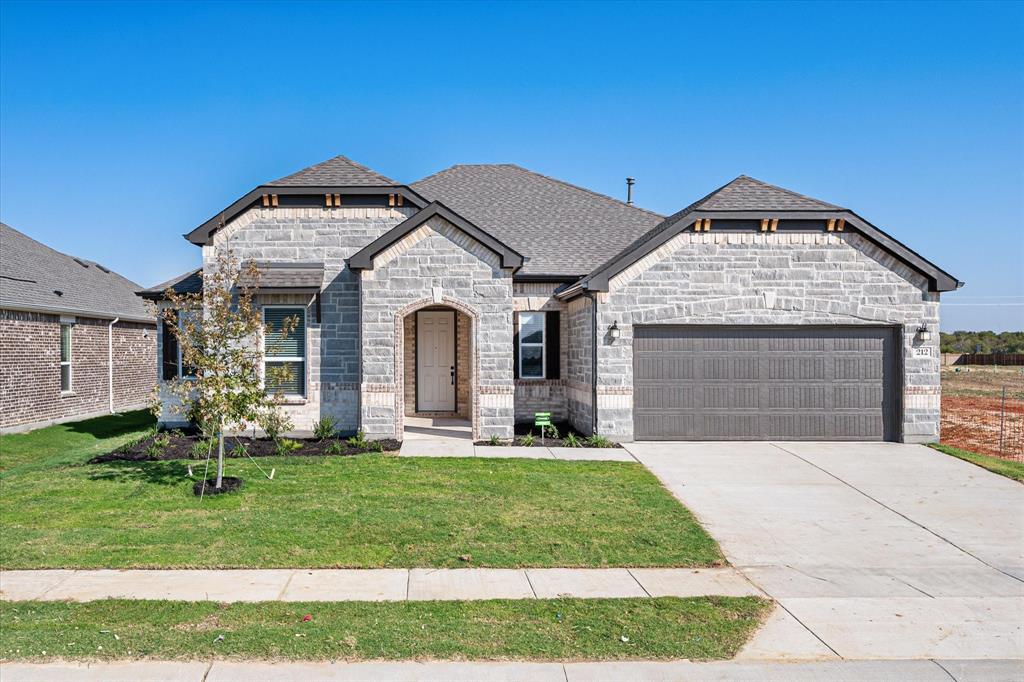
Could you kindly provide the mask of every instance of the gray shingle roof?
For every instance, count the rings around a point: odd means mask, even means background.
[[[198,293],[202,291],[202,269],[201,267],[182,274],[167,281],[146,289],[141,290],[136,293],[145,299],[155,300],[164,299],[166,290],[173,289],[177,294]]]
[[[143,300],[135,295],[138,285],[95,262],[77,258],[55,250],[0,222],[0,308],[8,307],[109,318],[118,317],[135,320],[154,320],[154,316]]]
[[[243,287],[257,285],[262,289],[314,289],[318,290],[322,287],[324,275],[324,263],[283,263],[255,262],[259,277],[258,281],[251,281],[244,267],[237,282]]]
[[[618,253],[630,243],[662,221],[661,215],[635,207],[601,194],[509,164],[494,165],[457,165],[413,183],[412,188],[427,199],[440,201],[505,244],[526,256],[521,274],[581,275],[588,272],[598,263]]]
[[[332,158],[266,184],[268,186],[368,186],[397,185],[394,181],[344,156],[340,155]]]
[[[694,207],[701,210],[776,210],[780,211],[803,210],[843,210],[841,207],[788,190],[747,176],[741,175],[698,202]]]

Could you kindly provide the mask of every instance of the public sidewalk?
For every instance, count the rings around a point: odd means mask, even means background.
[[[283,601],[361,601],[539,599],[560,597],[601,598],[720,595],[725,596],[764,595],[732,567],[715,568],[503,569],[278,569],[256,570],[17,570],[0,572],[0,600],[89,601],[110,598],[234,602]]]
[[[382,662],[348,663],[172,662],[8,664],[0,666],[0,674],[5,682],[138,682],[256,682],[270,680],[281,682],[348,682],[360,680],[407,682],[509,682],[527,680],[533,682],[720,681],[769,681],[801,682],[871,680],[899,680],[907,682],[1016,682],[1024,677],[1024,661],[990,660],[937,661],[933,660],[875,660],[786,663],[742,661],[699,663],[686,661],[660,662],[629,661],[619,662],[532,663],[526,662]]]

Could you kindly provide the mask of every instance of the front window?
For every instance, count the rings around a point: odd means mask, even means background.
[[[519,315],[520,328],[519,333],[520,344],[519,353],[520,368],[519,375],[522,378],[533,378],[542,379],[545,375],[545,314],[541,312],[524,312]]]
[[[306,340],[305,335],[305,309],[301,307],[274,307],[264,307],[265,334],[264,339],[264,372],[266,387],[269,391],[279,391],[285,395],[303,396],[305,387]],[[297,323],[293,331],[286,335],[284,331],[287,319],[297,318]],[[288,369],[287,376],[282,376],[278,370],[283,367]]]
[[[72,389],[71,346],[71,324],[62,323],[60,326],[60,387],[62,392],[70,392]]]

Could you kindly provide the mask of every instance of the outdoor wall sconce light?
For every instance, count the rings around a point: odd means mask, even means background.
[[[926,325],[921,325],[917,330],[917,335],[920,341],[926,342],[931,340],[932,334]]]
[[[611,326],[608,331],[609,332],[609,336],[612,340],[616,340],[620,338],[621,332],[617,325],[617,320]]]

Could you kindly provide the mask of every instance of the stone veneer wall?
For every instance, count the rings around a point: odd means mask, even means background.
[[[567,344],[569,328],[565,304],[554,297],[553,292],[560,285],[547,283],[513,283],[513,305],[515,311],[559,311],[560,365],[560,377],[556,379],[515,379],[515,421],[533,423],[535,412],[546,411],[551,412],[553,421],[568,421],[567,384],[566,376],[568,359]]]
[[[924,442],[938,440],[940,411],[940,359],[938,351],[939,294],[928,292],[926,279],[855,233],[698,233],[684,232],[613,279],[608,293],[599,294],[599,374],[598,397],[599,433],[624,442],[633,438],[632,390],[633,378],[632,338],[634,324],[666,324],[823,325],[846,324],[902,326],[904,379],[903,428],[905,442]],[[930,342],[918,342],[915,331],[923,323],[933,331]],[[604,333],[616,321],[622,336],[613,343]]]
[[[592,391],[592,316],[593,304],[590,299],[581,296],[569,302],[567,306],[566,323],[567,332],[564,337],[567,361],[564,365],[563,376],[566,382],[567,411],[570,423],[580,432],[590,436],[593,432]]]
[[[255,206],[215,233],[212,244],[203,247],[204,267],[209,267],[216,262],[216,249],[229,248],[237,258],[276,262],[323,262],[325,269],[324,286],[321,297],[321,322],[317,324],[314,306],[307,307],[307,396],[285,407],[298,430],[309,430],[320,415],[329,415],[338,420],[340,431],[351,431],[357,429],[360,367],[359,278],[345,265],[345,259],[415,212],[415,207],[352,207],[330,208],[293,207],[264,208]],[[310,297],[303,296],[301,302],[310,303]]]
[[[512,324],[512,271],[502,269],[495,254],[441,218],[435,217],[377,256],[373,270],[362,270],[362,316],[363,378],[361,400],[363,429],[372,437],[400,437],[404,419],[404,348],[403,327],[405,316],[417,310],[434,305],[453,307],[472,318],[472,336],[469,346],[473,393],[472,418],[475,437],[484,438],[494,435],[510,439],[513,425]]]
[[[72,391],[64,394],[60,389],[60,321],[62,316],[41,313],[0,310],[0,430],[22,430],[109,413],[108,320],[74,316],[63,316],[74,321],[71,331],[72,361]],[[149,403],[156,378],[156,351],[155,325],[121,321],[113,326],[114,406],[118,411],[145,407]]]
[[[471,414],[472,398],[470,379],[472,370],[471,337],[472,319],[461,312],[455,310],[457,331],[456,359],[457,373],[456,402],[456,414],[469,420]],[[416,312],[406,315],[403,325],[404,343],[404,407],[406,416],[416,415]]]

